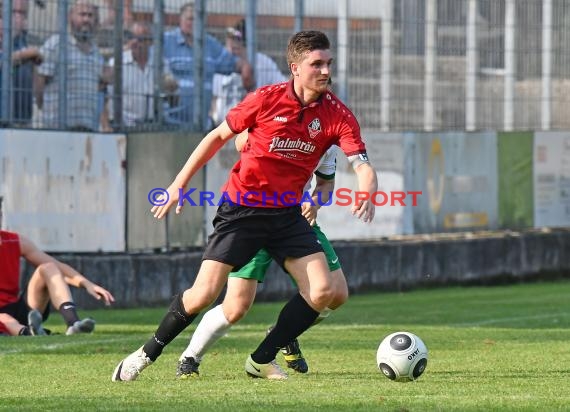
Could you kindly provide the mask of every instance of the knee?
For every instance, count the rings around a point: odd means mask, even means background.
[[[323,309],[328,306],[329,306],[332,301],[334,297],[335,293],[331,285],[327,285],[317,289],[311,290],[310,294],[310,298],[314,306],[314,307]]]
[[[194,287],[193,287],[183,292],[182,297],[182,303],[185,311],[190,314],[199,312],[213,303],[217,297],[214,293],[206,289],[202,289],[198,290]]]
[[[229,305],[224,302],[223,307],[224,314],[228,322],[232,324],[236,323],[244,317],[247,313],[250,307],[250,305],[244,302],[239,302],[239,301]]]
[[[56,275],[61,275],[61,274],[57,265],[53,262],[47,262],[40,264],[37,268],[37,272],[39,273],[41,277],[45,279]]]
[[[340,288],[338,288],[334,290],[333,295],[333,297],[329,305],[330,309],[336,309],[344,304],[348,299],[349,295],[348,288],[344,287]]]

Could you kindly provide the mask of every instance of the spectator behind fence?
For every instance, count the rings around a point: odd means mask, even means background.
[[[106,16],[103,20],[102,26],[107,27],[114,27],[115,23],[115,16],[118,9],[120,0],[105,0]],[[132,0],[122,0],[123,12],[123,25],[125,28],[131,26],[134,22],[132,6]]]
[[[29,6],[28,0],[13,0],[12,5],[12,37],[13,41],[12,60],[13,69],[12,74],[12,107],[11,118],[7,119],[12,125],[21,126],[29,126],[32,118],[33,98],[33,83],[34,65],[41,63],[41,55],[38,48],[28,46],[27,33],[27,18]],[[0,49],[0,89],[2,86],[2,67],[1,62],[4,58],[3,51]],[[0,43],[2,42],[3,30],[2,18],[0,15]],[[2,120],[7,115],[0,99],[0,110],[2,114]]]
[[[154,96],[154,77],[156,70],[153,66],[152,32],[149,23],[142,21],[133,23],[132,30],[128,34],[127,50],[123,51],[122,72],[122,108],[123,124],[128,127],[133,127],[145,123],[151,123],[156,122]],[[179,86],[165,63],[163,74],[163,91],[171,96]],[[113,118],[113,87],[109,87],[110,102],[108,112],[109,118]],[[109,63],[112,68],[115,64],[113,57]],[[162,103],[158,105],[162,108]]]
[[[265,54],[260,52],[256,52],[255,71],[255,83],[257,88],[267,85],[283,82],[288,80],[290,73],[285,77],[276,63],[272,58]],[[243,40],[243,44],[247,45],[246,30],[246,24],[244,19],[242,19],[235,25],[235,29],[241,34]]]
[[[234,56],[226,49],[212,36],[206,35],[204,52],[205,76],[202,80],[202,84],[195,86],[194,77],[193,23],[194,6],[192,2],[184,4],[180,11],[179,27],[164,34],[164,56],[172,73],[178,81],[180,97],[179,106],[170,111],[169,120],[173,123],[187,125],[193,125],[194,91],[196,86],[204,87],[204,113],[202,113],[202,125],[207,128],[211,127],[208,112],[211,106],[213,77],[215,73],[229,74],[233,72],[241,73],[243,84],[250,91],[254,86],[253,69],[247,60]]]
[[[248,91],[243,85],[242,77],[235,73],[228,74],[230,75],[215,74],[213,80],[212,118],[216,126],[223,122],[228,111],[243,99]],[[270,57],[257,51],[255,62],[255,73],[256,87],[260,87],[265,85],[278,83],[286,81],[286,77],[282,74],[277,65]],[[235,27],[229,27],[226,31],[226,49],[238,57],[246,59],[245,36],[245,21],[241,20]]]
[[[50,128],[64,128],[77,131],[99,131],[99,123],[100,105],[98,95],[102,83],[110,83],[111,77],[111,71],[104,67],[104,59],[95,43],[95,35],[98,21],[97,8],[87,0],[78,0],[71,8],[68,15],[70,28],[67,37],[67,44],[62,44],[59,34],[52,35],[44,44],[40,50],[44,60],[38,70],[38,77],[36,93],[36,100],[39,108],[43,110],[43,127]],[[59,125],[59,79],[61,75],[65,76],[65,81],[67,109],[64,114],[66,118],[65,124]],[[59,56],[61,47],[66,47],[66,60],[64,67],[60,66]]]

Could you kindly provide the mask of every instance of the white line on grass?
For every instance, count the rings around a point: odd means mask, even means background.
[[[41,345],[37,348],[47,350],[55,350],[67,347],[70,347],[86,345],[98,344],[117,343],[126,341],[131,339],[131,337],[126,337],[121,338],[111,338],[91,340],[85,340],[77,341],[72,338],[67,342],[55,343],[49,343]],[[28,350],[27,348],[19,349],[21,348],[14,348],[16,349],[11,349],[0,352],[0,356],[3,355],[18,353],[24,352]]]
[[[477,326],[493,324],[504,323],[528,320],[533,319],[549,319],[553,318],[566,317],[570,316],[570,312],[561,312],[557,313],[534,315],[519,316],[496,318],[483,320],[470,322],[454,323],[453,326],[463,327],[468,326]]]

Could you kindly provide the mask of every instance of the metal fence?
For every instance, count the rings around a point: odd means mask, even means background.
[[[174,37],[182,25],[180,10],[185,0],[91,0],[94,16],[72,17],[76,4],[70,0],[4,0],[2,4],[2,47],[1,118],[3,126],[104,131],[183,129],[205,130],[212,126],[210,111],[221,98],[243,96],[244,90],[239,88],[239,78],[213,77],[215,70],[228,71],[212,65],[212,51],[223,47],[231,31],[243,18],[246,53],[260,79],[267,56],[272,59],[285,79],[288,75],[285,52],[288,37],[298,29],[319,29],[330,37],[335,58],[334,90],[355,112],[362,127],[384,130],[541,130],[570,128],[570,118],[565,111],[570,99],[570,2],[564,0],[287,0],[280,2],[265,0],[194,0],[190,30],[194,38]],[[144,64],[137,62],[131,49],[142,46],[152,49]],[[147,21],[149,34],[132,24]],[[26,46],[39,48],[26,58]],[[79,29],[67,30],[73,17]],[[81,30],[81,25],[91,25],[94,30]]]

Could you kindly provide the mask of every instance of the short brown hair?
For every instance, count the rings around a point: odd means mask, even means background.
[[[291,37],[288,44],[287,53],[287,62],[289,66],[294,62],[297,63],[301,61],[304,54],[316,50],[325,50],[330,49],[330,43],[328,38],[322,31],[300,31]]]

